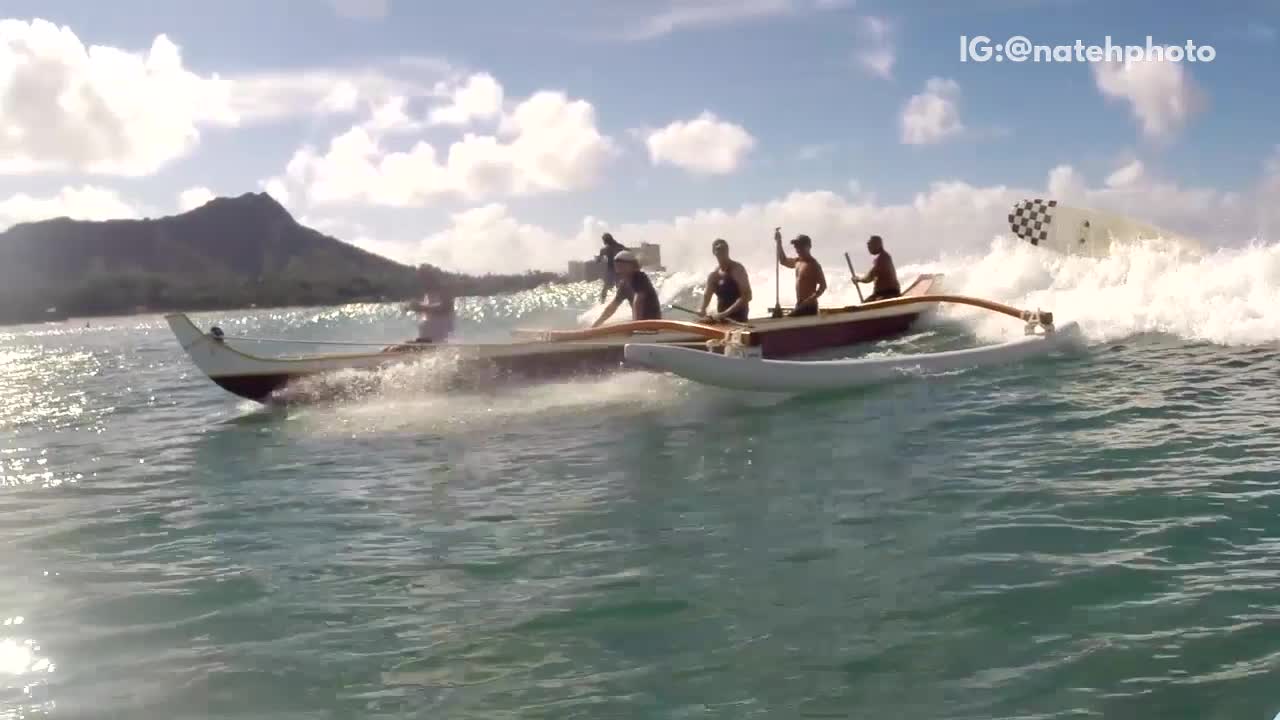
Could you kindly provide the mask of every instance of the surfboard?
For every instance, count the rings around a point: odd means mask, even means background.
[[[1102,258],[1110,255],[1114,243],[1123,244],[1135,244],[1145,242],[1198,254],[1204,252],[1196,241],[1166,230],[1122,216],[1095,210],[1062,205],[1058,201],[1037,198],[1021,200],[1015,204],[1008,216],[1009,225],[1015,236],[1033,245],[1063,254],[1082,255]]]

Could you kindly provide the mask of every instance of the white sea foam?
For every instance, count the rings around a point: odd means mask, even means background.
[[[1115,248],[1108,258],[1064,256],[1002,239],[994,242],[987,256],[956,262],[946,269],[949,289],[955,292],[1000,301],[1020,308],[1052,310],[1058,323],[1076,320],[1090,342],[1111,342],[1146,333],[1166,333],[1192,341],[1203,341],[1227,345],[1265,344],[1280,339],[1280,245],[1250,245],[1243,248],[1223,249],[1199,257],[1140,245]],[[1000,339],[1022,332],[1017,322],[986,312],[965,310],[952,313],[963,317],[982,338]]]
[[[1024,309],[1052,311],[1058,323],[1078,321],[1088,342],[1110,342],[1145,333],[1167,333],[1189,340],[1231,345],[1246,345],[1280,341],[1280,245],[1252,244],[1242,248],[1222,249],[1199,256],[1148,245],[1117,246],[1108,258],[1066,256],[1003,237],[997,237],[984,255],[939,258],[927,263],[900,265],[898,270],[903,289],[921,273],[944,273],[946,292],[993,300]],[[964,322],[980,339],[994,341],[1008,340],[1023,333],[1019,321],[983,310],[947,305],[938,314],[944,320]],[[829,286],[822,305],[829,307],[859,303],[859,296],[845,268],[824,267]],[[752,316],[764,316],[775,303],[773,267],[750,269],[754,295],[751,305]],[[794,303],[794,272],[783,267],[779,293],[783,307]],[[661,293],[666,295],[666,282],[677,282],[684,292],[701,283],[701,274],[682,272],[665,281]],[[864,296],[872,290],[866,285],[860,287]]]

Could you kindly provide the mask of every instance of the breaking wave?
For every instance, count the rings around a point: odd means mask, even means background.
[[[1112,342],[1148,333],[1169,334],[1188,341],[1240,346],[1263,344],[1280,340],[1280,245],[1251,245],[1240,248],[1222,249],[1199,256],[1142,245],[1117,247],[1108,258],[1065,256],[1002,238],[995,240],[986,256],[947,263],[948,288],[955,292],[987,298],[1023,308],[1051,310],[1058,322],[1076,321],[1091,342]],[[958,311],[981,337],[1003,337],[1021,332],[1018,323],[975,311]]]
[[[904,287],[922,273],[945,273],[945,291],[993,300],[1024,309],[1052,311],[1058,324],[1077,321],[1089,342],[1102,344],[1152,332],[1173,335],[1188,341],[1232,345],[1251,345],[1280,341],[1280,245],[1274,244],[1222,249],[1200,256],[1147,245],[1118,246],[1108,258],[1065,256],[1004,237],[996,237],[984,255],[941,257],[926,263],[899,265],[899,276]],[[945,306],[938,315],[945,323],[961,323],[983,341],[1002,341],[1023,333],[1019,321],[977,309]],[[683,296],[696,308],[701,298],[703,272],[679,272],[663,277],[659,290],[664,299]],[[823,264],[830,287],[823,300],[827,307],[860,302],[846,268],[831,266],[830,261]],[[754,293],[751,309],[754,316],[766,315],[774,303],[773,266],[750,272]],[[782,305],[787,306],[794,300],[792,273],[784,268],[781,280]],[[592,319],[600,306],[581,314]]]

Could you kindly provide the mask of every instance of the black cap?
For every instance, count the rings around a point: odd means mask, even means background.
[[[801,234],[796,236],[791,242],[791,244],[799,246],[800,245],[811,246],[812,242],[808,235]]]
[[[722,246],[728,249],[728,242],[722,238],[718,238],[713,241],[712,245],[713,249],[718,246]]]

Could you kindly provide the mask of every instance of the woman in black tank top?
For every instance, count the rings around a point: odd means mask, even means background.
[[[741,296],[741,291],[733,273],[733,269],[740,268],[740,264],[735,262],[728,272],[717,268],[718,281],[714,290],[717,301],[717,311],[723,317],[742,322],[747,320],[749,308],[745,302],[740,304],[731,314],[725,313]]]
[[[729,257],[728,243],[722,239],[717,239],[712,245],[713,254],[717,260],[717,266],[708,277],[701,313],[706,316],[710,298],[714,294],[717,300],[717,315],[722,318],[745,323],[748,319],[751,296],[750,284],[744,267]]]

